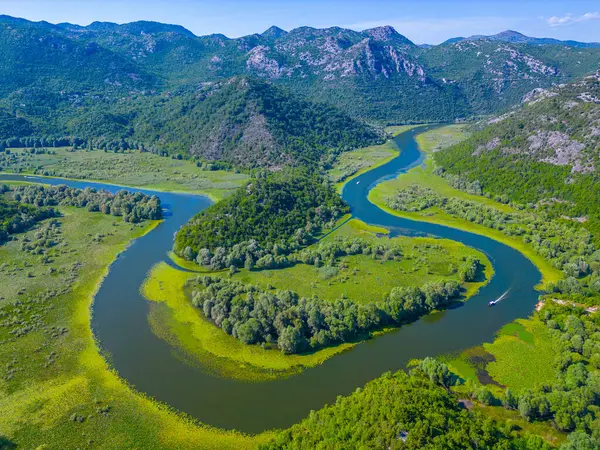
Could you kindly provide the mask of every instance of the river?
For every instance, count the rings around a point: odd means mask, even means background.
[[[201,196],[147,191],[142,189],[126,189],[159,195],[166,211],[165,220],[153,231],[135,241],[112,265],[96,296],[93,308],[93,329],[103,352],[121,377],[141,391],[212,426],[254,433],[268,429],[288,427],[305,417],[312,410],[333,403],[337,395],[346,395],[385,372],[406,368],[408,360],[459,351],[492,340],[496,332],[505,324],[517,318],[529,316],[539,296],[533,287],[541,281],[541,275],[535,266],[518,251],[486,237],[438,225],[404,219],[388,214],[368,201],[368,193],[378,182],[394,177],[422,162],[423,157],[414,136],[428,127],[421,127],[399,135],[394,139],[402,153],[395,159],[350,181],[341,194],[351,207],[353,216],[368,223],[389,228],[393,235],[430,235],[458,241],[484,252],[494,264],[495,274],[491,281],[461,307],[431,315],[379,337],[357,345],[353,350],[337,355],[321,365],[291,377],[274,381],[253,383],[217,377],[185,363],[175,356],[172,348],[152,333],[147,318],[150,303],[140,295],[139,290],[148,272],[155,263],[166,260],[172,246],[174,233],[195,214],[211,204],[209,199]],[[99,183],[47,178],[27,177],[26,181],[68,185],[77,188],[94,187],[114,192],[121,187]],[[0,175],[0,180],[24,180],[22,175]],[[486,304],[502,296],[507,290],[505,298],[493,308]]]

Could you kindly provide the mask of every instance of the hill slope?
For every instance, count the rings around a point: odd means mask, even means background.
[[[71,136],[83,145],[115,150],[131,148],[144,148],[153,152],[196,156],[203,160],[228,162],[240,167],[268,167],[303,164],[313,166],[324,158],[332,157],[339,152],[380,142],[383,136],[372,128],[325,104],[316,104],[297,98],[286,91],[259,80],[240,77],[215,83],[208,83],[197,89],[184,89],[162,95],[130,97],[127,101],[116,102],[56,96],[53,106],[43,109],[42,114],[36,114],[44,100],[39,91],[28,91],[14,98],[10,108],[16,112],[16,116],[0,111],[0,130],[11,136]],[[17,103],[26,96],[35,100],[38,108],[32,109]],[[20,141],[31,146],[31,139],[21,139],[11,146],[18,146]],[[64,139],[44,139],[63,143]]]
[[[484,192],[493,195],[505,195],[508,199],[522,203],[533,203],[552,211],[558,216],[568,217],[584,223],[600,237],[600,205],[597,200],[600,196],[600,72],[593,76],[586,77],[580,82],[565,85],[549,90],[537,89],[525,97],[523,106],[509,113],[489,121],[486,127],[475,133],[467,141],[435,155],[436,162],[452,173],[459,174],[472,181],[479,180]]]
[[[298,99],[283,90],[261,81],[242,77],[214,84],[194,93],[182,95],[157,104],[154,108],[145,108],[134,122],[134,137],[147,141],[158,135],[153,145],[160,147],[170,147],[209,160],[225,161],[241,167],[296,165],[301,164],[312,166],[323,158],[339,152],[381,141],[381,135],[370,127],[349,117],[335,108]]]

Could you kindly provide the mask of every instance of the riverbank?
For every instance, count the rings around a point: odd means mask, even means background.
[[[394,140],[392,138],[384,144],[358,149],[340,154],[337,159],[333,167],[327,171],[328,177],[335,183],[336,189],[340,194],[342,192],[344,185],[361,175],[369,171],[388,163],[399,155],[399,150]],[[395,137],[404,132],[415,128],[422,125],[404,125],[400,126],[392,126],[385,129],[388,134]]]
[[[249,177],[245,174],[223,171],[203,170],[190,161],[170,158],[147,153],[130,151],[123,153],[106,152],[99,150],[73,150],[66,148],[55,148],[52,153],[31,154],[25,149],[17,149],[11,150],[17,159],[5,168],[3,173],[43,177],[62,178],[66,180],[95,182],[124,187],[135,188],[164,192],[206,195],[216,202],[224,198],[240,186]]]
[[[505,212],[514,212],[510,207],[487,198],[469,194],[454,188],[443,178],[433,173],[433,163],[428,155],[423,165],[414,168],[392,180],[384,181],[369,192],[368,198],[370,202],[388,213],[401,218],[447,226],[488,237],[511,247],[525,255],[542,273],[542,284],[540,288],[563,277],[563,273],[541,256],[532,248],[517,237],[508,236],[497,230],[446,214],[438,209],[432,208],[419,212],[406,212],[393,209],[388,206],[386,200],[400,190],[412,185],[428,188],[445,197],[474,201]],[[427,152],[440,147],[441,139],[431,139],[432,136],[444,136],[438,131],[434,130],[418,136],[417,141],[422,145],[426,143]],[[452,142],[457,142],[456,137]]]
[[[137,392],[114,372],[101,354],[91,329],[93,300],[113,261],[138,239],[156,228],[160,222],[149,222],[133,226],[112,217],[79,209],[59,207],[65,216],[59,219],[61,232],[53,238],[65,252],[55,252],[49,264],[39,264],[38,256],[22,251],[18,240],[0,246],[1,280],[10,279],[10,283],[0,283],[1,311],[12,316],[22,315],[23,330],[15,334],[13,324],[4,322],[0,329],[0,358],[8,364],[0,383],[0,436],[25,448],[117,448],[122,447],[159,448],[252,448],[268,435],[256,438],[204,426]],[[37,229],[17,237],[33,239]]]
[[[419,237],[384,237],[387,230],[369,226],[357,220],[346,221],[320,242],[332,241],[338,238],[361,238],[372,242],[393,243],[403,255],[400,261],[381,261],[365,255],[355,255],[340,258],[339,267],[316,267],[304,264],[298,264],[288,268],[254,271],[241,270],[230,276],[228,271],[210,272],[194,264],[172,256],[173,262],[187,271],[181,271],[162,262],[154,266],[143,285],[142,292],[146,299],[156,303],[150,308],[149,319],[154,333],[178,350],[179,357],[217,376],[249,381],[267,381],[290,376],[321,364],[339,353],[349,350],[362,340],[348,342],[306,354],[285,355],[276,348],[262,348],[256,345],[246,345],[226,333],[202,316],[201,311],[192,305],[190,292],[186,289],[187,283],[201,275],[222,276],[267,290],[291,290],[307,298],[313,295],[332,302],[340,298],[347,298],[357,303],[367,304],[379,301],[395,287],[420,287],[429,282],[440,281],[459,281],[458,269],[465,258],[475,257],[482,263],[481,278],[475,282],[463,283],[463,302],[474,295],[494,276],[492,264],[484,254],[454,241]],[[374,333],[380,336],[385,330]]]
[[[493,339],[493,333],[510,320],[526,315],[535,305],[537,294],[531,288],[539,279],[537,270],[517,252],[492,240],[446,228],[438,229],[415,222],[404,221],[384,213],[366,200],[366,191],[377,179],[411,165],[420,157],[411,132],[396,139],[405,151],[387,167],[363,174],[360,183],[347,184],[344,194],[353,209],[367,221],[389,227],[393,234],[431,233],[467,243],[473,248],[482,248],[497,261],[497,273],[472,301],[462,303],[460,308],[434,313],[421,320],[386,333],[331,360],[291,377],[280,379],[273,383],[250,383],[210,375],[183,363],[180,355],[152,333],[147,321],[148,305],[139,294],[139,288],[154,263],[164,260],[174,232],[198,210],[207,205],[199,198],[163,195],[172,215],[153,233],[145,237],[142,246],[134,246],[116,262],[99,291],[94,309],[94,326],[102,346],[111,353],[111,364],[123,378],[134,384],[138,391],[146,392],[206,423],[258,433],[274,427],[285,428],[305,417],[307,413],[335,400],[336,396],[349,394],[359,386],[387,371],[403,369],[410,360],[459,350]],[[498,297],[518,279],[515,292],[520,300],[503,303],[501,313],[496,309],[487,307],[487,301]],[[380,234],[381,229],[366,225],[360,229],[371,236]],[[439,340],[440,335],[452,337]]]

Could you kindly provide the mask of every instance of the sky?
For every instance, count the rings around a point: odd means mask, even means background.
[[[451,37],[479,34],[493,34],[510,28],[530,36],[587,41],[600,41],[600,1],[596,0],[422,0],[418,1],[388,0],[168,0],[0,0],[0,13],[36,21],[45,20],[52,23],[67,22],[86,25],[94,21],[107,21],[121,23],[143,20],[149,20],[182,25],[198,35],[221,33],[233,38],[263,31],[273,24],[287,30],[302,26],[322,27],[337,26],[358,30],[390,24],[400,33],[417,43],[437,44]]]

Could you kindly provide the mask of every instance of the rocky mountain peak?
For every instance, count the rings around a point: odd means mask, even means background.
[[[528,40],[529,38],[521,33],[518,32],[513,30],[506,30],[504,31],[499,33],[493,36],[495,37],[504,39],[521,40]]]
[[[362,34],[367,36],[371,38],[376,41],[387,42],[393,40],[399,40],[405,42],[403,43],[414,45],[411,41],[399,33],[391,26],[388,25],[386,26],[377,27],[369,29],[363,31]]]
[[[262,33],[262,36],[266,38],[273,39],[277,39],[282,37],[288,34],[288,32],[276,26],[272,26]]]

